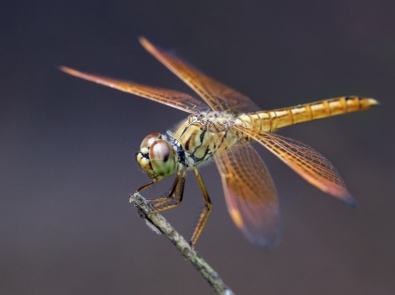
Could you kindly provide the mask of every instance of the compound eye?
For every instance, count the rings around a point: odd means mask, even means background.
[[[159,176],[166,177],[171,175],[175,173],[176,167],[175,153],[170,143],[164,140],[160,139],[155,139],[157,140],[153,141],[149,149],[149,156],[151,163],[152,168],[155,173]]]
[[[152,133],[146,136],[143,140],[140,146],[140,151],[144,149],[148,149],[152,144],[155,140],[162,139],[161,134],[157,132],[156,133]]]

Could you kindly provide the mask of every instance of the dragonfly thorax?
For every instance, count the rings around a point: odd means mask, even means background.
[[[189,116],[188,121],[191,124],[198,122],[200,124],[204,126],[207,125],[212,125],[221,126],[220,129],[227,129],[234,121],[236,116],[232,113],[228,112],[213,111],[209,111],[207,112],[200,112],[193,114]]]
[[[173,139],[173,144],[177,152],[178,162],[188,169],[202,165],[211,161],[213,156],[226,150],[235,144],[244,142],[243,135],[239,133],[232,127],[237,116],[235,114],[224,112],[202,112],[190,115],[187,120],[183,121],[171,135]]]
[[[137,161],[140,166],[147,174],[151,178],[162,178],[167,177],[174,174],[176,170],[177,163],[176,150],[174,149],[172,144],[168,141],[166,136],[159,133],[152,133],[145,137],[140,146],[140,150],[136,156]]]

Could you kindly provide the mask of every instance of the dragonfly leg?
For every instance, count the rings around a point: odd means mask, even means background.
[[[138,189],[137,189],[135,193],[129,195],[129,199],[137,196],[139,195],[143,198],[140,198],[138,205],[135,205],[136,207],[140,205],[141,203],[145,202],[145,200],[140,194],[140,192],[148,188],[158,181],[158,179],[153,179],[152,181],[144,185]]]
[[[148,201],[152,207],[151,213],[155,213],[166,210],[171,209],[181,204],[183,196],[184,187],[185,183],[185,172],[181,172],[176,175],[174,182],[170,191],[167,197],[163,197],[155,199],[149,200]],[[156,181],[154,181],[144,186],[137,191],[143,190],[152,185]]]
[[[136,193],[139,193],[144,190],[148,188],[157,182],[159,180],[154,179],[154,180],[146,184],[138,189],[137,189]]]
[[[204,201],[204,207],[201,213],[197,224],[190,240],[190,244],[192,248],[193,248],[196,243],[206,224],[209,216],[211,212],[212,205],[205,185],[197,169],[193,169],[194,173],[199,186],[203,195]]]

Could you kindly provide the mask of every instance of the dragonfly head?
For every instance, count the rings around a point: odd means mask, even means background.
[[[147,174],[151,178],[162,178],[167,177],[174,174],[176,170],[176,154],[171,144],[159,133],[152,133],[145,137],[140,146],[140,151],[136,154],[137,161],[140,166]]]

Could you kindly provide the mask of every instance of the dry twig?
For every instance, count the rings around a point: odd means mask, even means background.
[[[216,271],[214,271],[210,265],[201,257],[197,253],[189,244],[166,220],[163,216],[157,213],[152,214],[150,213],[152,209],[146,199],[138,193],[130,195],[130,202],[139,209],[139,214],[146,219],[147,223],[151,229],[155,229],[166,236],[177,248],[186,259],[192,263],[192,264],[201,274],[213,288],[217,294],[233,295],[234,293],[223,281]]]

